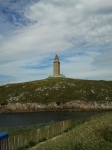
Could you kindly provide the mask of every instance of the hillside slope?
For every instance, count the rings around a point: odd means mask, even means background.
[[[91,118],[86,122],[74,128],[68,132],[54,138],[45,142],[38,144],[36,145],[38,146],[33,147],[33,150],[70,150],[111,150],[112,148],[112,113],[108,113],[102,116],[98,116]],[[28,149],[31,150],[32,148]]]
[[[45,105],[53,102],[58,106],[63,105],[68,102],[77,101],[82,101],[88,103],[96,102],[101,103],[106,103],[106,105],[112,104],[112,81],[97,81],[83,80],[64,78],[47,78],[47,79],[29,82],[23,83],[14,84],[10,84],[2,86],[0,86],[0,102],[1,106],[9,104],[15,104],[19,103],[24,104],[30,103],[31,104],[36,103],[40,103]]]

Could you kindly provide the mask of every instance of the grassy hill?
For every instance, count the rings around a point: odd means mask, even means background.
[[[74,100],[93,101],[112,101],[112,81],[98,81],[82,80],[66,78],[46,78],[48,79],[34,81],[30,82],[14,84],[9,84],[2,86],[0,86],[0,104],[4,105],[8,103],[24,103],[29,102],[27,103],[39,102],[46,103],[51,102],[64,103],[68,101]]]
[[[112,113],[109,113],[102,116],[98,116],[91,118],[87,121],[85,123],[81,124],[78,126],[72,128],[72,130],[57,137],[42,143],[37,145],[37,146],[32,149],[35,150],[111,150],[112,148]],[[31,150],[30,148],[29,150]]]

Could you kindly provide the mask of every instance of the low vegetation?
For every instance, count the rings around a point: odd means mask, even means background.
[[[64,78],[47,78],[47,79],[30,82],[14,84],[9,84],[2,86],[0,86],[0,104],[3,105],[7,105],[7,103],[30,103],[39,102],[46,103],[53,102],[57,102],[58,106],[61,103],[65,103],[65,102],[73,100],[92,101],[112,101],[112,81],[97,81],[83,80]]]
[[[14,150],[25,150],[36,145],[38,143],[31,141],[25,146],[24,147],[20,147]]]
[[[30,142],[25,146],[17,148],[16,150],[25,150],[29,148],[31,148],[36,145],[42,142],[44,142],[48,140],[49,139],[43,138],[37,142],[32,141],[28,141]],[[87,120],[77,120],[73,121],[72,119],[72,124],[71,128],[69,128],[66,130],[64,131],[67,132],[71,130],[75,127],[85,122]],[[34,128],[35,130],[35,126],[31,126],[33,130]],[[22,128],[22,127],[21,126],[21,128]],[[24,130],[24,127],[23,128]],[[22,133],[22,132],[21,131],[21,133]]]
[[[35,150],[111,150],[112,148],[112,113],[109,113],[102,116],[93,117],[85,122],[84,122],[79,125],[74,127],[68,132],[65,133],[57,137],[47,141],[39,144],[32,149]]]
[[[6,128],[0,128],[0,132],[5,132],[9,134],[9,137],[11,137],[21,134],[34,130],[42,127],[46,125],[49,125],[47,124],[35,124],[33,125],[24,126],[14,127],[9,127],[11,128],[7,127],[8,128],[4,127]],[[53,122],[49,123],[50,124]]]

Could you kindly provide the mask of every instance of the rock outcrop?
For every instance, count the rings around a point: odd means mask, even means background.
[[[91,102],[86,101],[74,100],[75,101],[70,101],[65,103],[61,103],[51,102],[46,104],[42,103],[10,103],[6,105],[2,106],[0,106],[0,112],[12,112],[10,113],[17,112],[30,112],[47,111],[93,111],[108,110],[112,110],[112,102],[107,101],[103,102],[89,101]]]

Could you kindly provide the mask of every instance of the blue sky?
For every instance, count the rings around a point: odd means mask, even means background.
[[[63,74],[67,77],[80,79],[101,80],[112,80],[112,0],[57,0],[0,0],[0,84],[3,84],[19,82],[23,82],[42,79],[46,78],[49,76],[53,75],[53,59],[56,53],[58,54],[61,64],[61,74]]]

